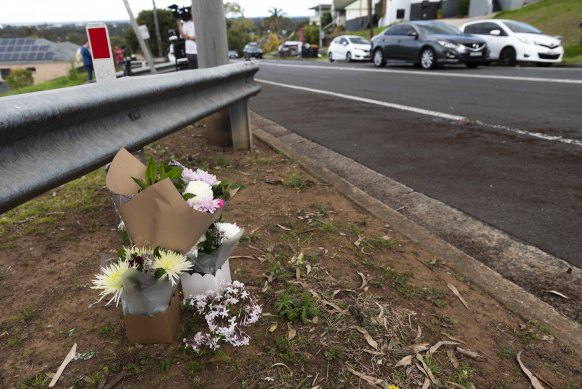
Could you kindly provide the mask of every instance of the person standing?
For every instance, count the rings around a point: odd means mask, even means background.
[[[185,20],[181,23],[179,19],[177,22],[180,35],[185,41],[185,51],[188,63],[190,69],[198,69],[197,52],[197,47],[194,24],[190,10],[190,6],[185,16]]]
[[[88,82],[92,81],[93,77],[93,65],[92,56],[89,47],[89,41],[85,42],[81,48],[81,54],[83,65],[86,69],[88,74]]]

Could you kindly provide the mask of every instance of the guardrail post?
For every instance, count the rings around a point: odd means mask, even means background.
[[[244,99],[235,103],[230,106],[230,124],[232,136],[233,150],[249,150],[253,148],[250,126],[250,117],[248,107],[248,99]]]

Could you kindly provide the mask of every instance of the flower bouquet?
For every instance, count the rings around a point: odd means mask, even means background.
[[[235,224],[230,223],[214,222],[191,250],[186,255],[192,263],[192,271],[182,273],[181,277],[183,293],[187,298],[210,290],[219,291],[221,286],[231,281],[230,269],[228,259],[245,231]]]
[[[128,340],[132,343],[172,343],[180,320],[179,302],[176,292],[181,273],[190,270],[192,266],[191,262],[183,255],[174,251],[161,248],[134,247],[121,249],[116,258],[108,258],[102,263],[101,270],[93,282],[92,288],[100,291],[100,301],[108,296],[112,296],[107,305],[113,302],[117,305],[121,300]]]
[[[220,342],[225,342],[237,347],[249,344],[250,338],[241,328],[257,322],[263,311],[256,298],[247,291],[241,282],[235,281],[221,287],[220,292],[208,291],[204,294],[200,294],[189,300],[184,304],[195,309],[196,313],[204,316],[209,331],[201,331],[189,338],[183,340],[187,347],[191,347],[194,351],[198,352],[205,347],[215,350],[220,347]]]
[[[137,245],[160,246],[184,253],[188,252],[205,232],[212,222],[218,218],[226,202],[238,191],[226,181],[220,181],[214,176],[200,169],[194,171],[186,168],[177,163],[170,165],[161,163],[156,165],[152,159],[146,166],[125,149],[121,149],[116,155],[110,165],[106,179],[106,184],[111,193],[121,218],[133,243]]]

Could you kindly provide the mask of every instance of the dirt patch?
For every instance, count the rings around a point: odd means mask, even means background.
[[[70,363],[56,387],[131,388],[135,387],[210,388],[342,388],[379,387],[420,388],[433,374],[433,387],[469,387],[470,383],[481,388],[530,388],[530,383],[515,360],[519,351],[523,362],[549,388],[575,388],[582,379],[581,358],[536,321],[523,321],[473,286],[463,275],[450,271],[445,261],[363,211],[327,185],[309,176],[290,160],[259,143],[252,153],[234,153],[206,145],[203,128],[193,126],[167,137],[145,151],[161,160],[176,159],[191,167],[207,167],[221,177],[246,186],[225,209],[225,219],[245,227],[245,235],[231,258],[232,277],[243,282],[258,296],[265,314],[248,332],[252,338],[249,346],[236,349],[225,345],[217,351],[199,355],[184,349],[181,339],[201,327],[193,312],[183,312],[181,331],[172,345],[128,345],[122,322],[121,308],[95,304],[97,292],[89,288],[99,265],[99,253],[121,248],[116,216],[105,189],[103,172],[97,172],[34,200],[0,218],[2,256],[0,260],[0,387],[45,387],[74,343],[82,357]],[[320,315],[292,322],[276,313],[275,304],[286,296],[302,299],[310,295]],[[71,199],[83,196],[88,187],[93,195],[71,208]],[[445,344],[433,353],[427,349],[441,340],[460,344]],[[447,285],[456,286],[468,309]],[[456,347],[478,353],[471,358]],[[303,261],[298,264],[292,259],[302,254]],[[410,365],[394,367],[401,360]]]

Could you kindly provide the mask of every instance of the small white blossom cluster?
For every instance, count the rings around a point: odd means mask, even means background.
[[[258,321],[262,312],[262,308],[258,303],[257,299],[246,290],[244,284],[238,281],[234,281],[223,286],[220,294],[210,290],[204,294],[197,295],[187,303],[196,310],[198,314],[203,315],[208,326],[208,332],[198,332],[193,337],[183,340],[186,346],[198,352],[205,347],[215,350],[220,347],[219,342],[224,341],[236,347],[248,345],[250,340],[249,336],[241,330],[241,327],[248,326]]]

